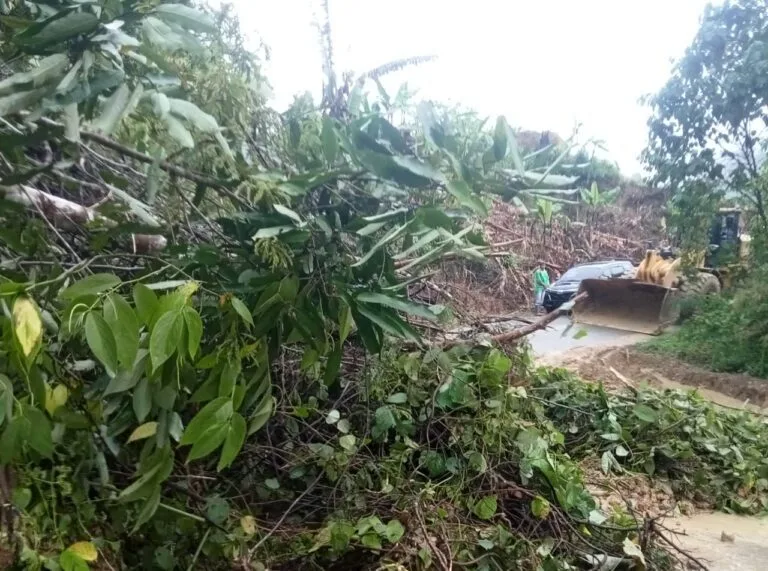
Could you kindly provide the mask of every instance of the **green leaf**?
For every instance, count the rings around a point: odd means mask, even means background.
[[[163,314],[158,320],[152,330],[149,343],[150,355],[153,370],[157,370],[164,362],[168,360],[178,347],[183,331],[184,322],[181,311],[176,310],[172,310]]]
[[[113,132],[119,122],[128,103],[131,93],[129,86],[124,83],[118,87],[104,104],[102,114],[91,124],[94,131],[103,133],[109,135]]]
[[[167,115],[163,118],[168,128],[168,134],[179,143],[181,147],[190,149],[195,147],[194,140],[190,132],[179,120],[171,115]]]
[[[344,304],[341,308],[339,314],[339,342],[342,343],[347,339],[348,335],[351,330],[354,323],[351,310],[348,305]]]
[[[114,288],[120,284],[121,280],[113,274],[102,273],[89,276],[71,285],[59,293],[59,298],[63,300],[70,301],[82,296],[98,294],[106,290]]]
[[[104,392],[104,396],[124,392],[131,389],[138,383],[145,371],[145,364],[148,357],[148,351],[145,349],[139,349],[134,362],[129,370],[124,369],[120,371],[111,379]]]
[[[462,205],[471,209],[475,212],[484,216],[488,214],[487,208],[480,198],[474,194],[469,186],[466,182],[459,180],[454,180],[447,183],[446,187],[450,194],[454,196]]]
[[[218,497],[210,497],[206,503],[206,516],[213,522],[218,525],[224,524],[230,515],[230,508],[228,503],[225,499]]]
[[[280,204],[274,204],[273,207],[278,213],[289,218],[295,222],[300,225],[304,223],[301,218],[296,212],[285,206]]]
[[[417,304],[406,299],[388,296],[384,294],[368,292],[357,295],[356,300],[360,302],[380,305],[418,316],[431,321],[435,321],[436,317],[434,313],[430,311],[428,307],[423,305]]]
[[[246,432],[247,428],[245,419],[239,413],[234,413],[231,419],[227,434],[224,443],[219,461],[217,467],[218,472],[230,466],[240,451],[245,440]]]
[[[185,306],[182,310],[183,317],[186,328],[189,356],[194,359],[199,349],[200,344],[203,332],[203,323],[201,318],[195,309],[189,306]]]
[[[156,422],[148,422],[139,426],[132,432],[127,441],[129,443],[139,440],[145,439],[155,435],[157,433],[158,423]]]
[[[338,155],[339,145],[333,121],[329,116],[324,116],[322,124],[322,134],[323,151],[326,159],[329,165],[333,165]]]
[[[170,112],[170,104],[167,96],[163,93],[159,92],[155,92],[150,97],[153,107],[153,111],[158,118],[165,119]]]
[[[493,136],[493,154],[497,162],[500,161],[506,156],[507,150],[507,133],[508,129],[506,121],[503,116],[498,116]]]
[[[154,292],[144,284],[135,284],[133,291],[133,297],[138,315],[145,325],[149,325],[159,305],[158,298]]]
[[[26,91],[44,86],[48,83],[61,77],[69,63],[68,57],[64,54],[55,54],[40,60],[39,64],[29,71],[14,74],[0,82],[0,95],[5,96],[20,91]]]
[[[170,112],[175,115],[186,120],[201,132],[208,133],[215,133],[219,131],[219,126],[215,118],[201,110],[198,106],[191,102],[181,99],[169,98]]]
[[[133,409],[136,417],[139,422],[143,422],[151,410],[152,404],[152,396],[151,387],[148,379],[144,376],[139,382],[134,392],[132,402]]]
[[[155,202],[160,186],[160,180],[162,173],[161,164],[165,157],[165,150],[161,147],[157,146],[153,149],[152,154],[153,160],[147,171],[145,197],[147,206],[153,206]]]
[[[494,494],[489,496],[485,496],[476,503],[473,508],[473,513],[479,518],[485,520],[490,520],[495,514],[497,510],[497,498]]]
[[[39,101],[47,93],[47,89],[42,88],[34,90],[14,93],[7,96],[0,97],[0,117],[19,112],[30,107]]]
[[[392,520],[387,523],[384,534],[387,540],[391,543],[395,543],[399,541],[403,536],[405,532],[404,526],[402,524],[399,520]]]
[[[388,397],[387,402],[393,404],[405,404],[408,400],[407,394],[403,392],[399,392],[393,394]]]
[[[360,539],[362,545],[369,549],[378,550],[382,548],[381,541],[377,533],[370,532],[364,534]]]
[[[144,503],[137,517],[133,530],[134,534],[144,523],[147,523],[154,515],[160,505],[161,493],[161,487],[157,484]]]
[[[642,404],[637,404],[632,411],[635,416],[639,419],[645,422],[650,423],[655,423],[658,419],[658,415],[656,411],[650,407],[646,405]]]
[[[350,452],[354,451],[357,440],[355,436],[350,434],[339,437],[339,443],[342,449],[346,450],[346,451]]]
[[[230,300],[232,306],[235,311],[242,319],[247,325],[253,326],[254,324],[253,318],[250,312],[244,302],[238,298],[233,296]]]
[[[173,453],[170,448],[158,449],[140,463],[139,477],[129,486],[122,491],[118,497],[119,501],[134,501],[143,498],[145,498],[154,493],[156,487],[168,477],[172,471],[174,466],[174,458]]]
[[[268,392],[256,408],[254,413],[251,416],[249,420],[248,435],[253,434],[266,424],[272,414],[273,404],[273,400],[271,396],[271,392]]]
[[[115,293],[110,293],[104,301],[104,319],[112,331],[117,347],[118,362],[124,368],[130,367],[134,364],[139,344],[139,323],[135,313],[123,297]]]
[[[180,446],[193,444],[199,440],[206,430],[215,425],[228,423],[233,411],[232,403],[229,397],[219,397],[210,402],[204,407],[197,414],[190,422],[184,432],[180,441]]]
[[[187,458],[187,462],[202,458],[211,453],[221,445],[229,434],[229,425],[225,423],[213,425],[203,432],[195,442],[190,451]]]
[[[214,34],[218,32],[214,21],[206,14],[198,10],[182,4],[170,3],[172,4],[161,4],[155,8],[155,12],[159,17],[168,22],[177,24],[184,28],[200,32]]]
[[[242,369],[241,360],[237,357],[230,357],[223,367],[220,380],[218,394],[223,397],[228,397],[232,395],[235,386],[238,378],[241,374]]]
[[[69,550],[65,550],[60,554],[58,563],[62,571],[89,571],[89,567],[85,560],[84,560],[75,553]]]
[[[406,223],[398,227],[394,227],[371,248],[362,258],[352,265],[352,267],[358,267],[364,265],[375,253],[388,244],[402,235],[409,227],[411,223]]]
[[[110,376],[114,376],[118,368],[118,357],[116,341],[111,329],[104,319],[98,314],[93,311],[88,313],[85,322],[85,332],[86,340],[95,357],[102,363]]]
[[[383,433],[396,426],[396,420],[391,408],[387,406],[383,406],[376,409],[374,416],[376,432]]]
[[[42,411],[36,408],[29,407],[24,409],[23,413],[24,417],[29,423],[30,429],[26,435],[25,441],[30,447],[44,457],[51,458],[53,451],[52,428],[48,419]]]
[[[13,397],[13,385],[9,378],[3,374],[0,373],[0,427],[6,418],[11,419],[13,411],[13,406],[14,402]]]
[[[487,462],[485,457],[481,452],[474,451],[469,454],[468,459],[468,463],[471,468],[477,472],[483,474],[487,469]]]
[[[517,137],[508,124],[506,124],[507,130],[506,134],[508,147],[514,164],[520,176],[524,176],[525,170],[524,164],[520,154],[519,147],[517,143]]]
[[[13,38],[15,43],[26,48],[39,49],[62,42],[79,35],[87,34],[96,30],[99,25],[99,20],[93,13],[82,11],[71,11],[65,12],[63,10],[54,16],[30,27]]]
[[[551,507],[549,502],[543,497],[538,496],[531,502],[531,511],[534,516],[538,519],[542,520],[547,518],[551,511]]]
[[[336,346],[328,358],[324,375],[324,384],[327,386],[334,384],[340,368],[343,349],[343,344],[339,342],[334,345]]]

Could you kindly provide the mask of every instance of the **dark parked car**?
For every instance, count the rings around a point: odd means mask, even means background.
[[[543,305],[546,311],[550,312],[573,298],[577,293],[582,280],[587,279],[604,279],[619,278],[631,275],[634,267],[630,261],[622,260],[611,260],[607,261],[593,262],[577,265],[569,269],[556,281],[545,290]]]

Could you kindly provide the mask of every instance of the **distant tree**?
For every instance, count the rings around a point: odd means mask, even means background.
[[[720,6],[708,6],[702,18],[699,30],[684,56],[675,66],[671,76],[664,87],[649,99],[653,114],[649,121],[649,143],[643,154],[644,162],[654,174],[654,182],[669,185],[679,191],[687,181],[698,179],[722,181],[732,189],[737,190],[746,202],[755,208],[762,221],[766,221],[765,197],[761,186],[748,183],[759,176],[768,121],[768,0],[727,0]]]

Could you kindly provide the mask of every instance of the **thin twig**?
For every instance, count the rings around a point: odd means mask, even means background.
[[[676,551],[697,565],[700,569],[704,571],[708,571],[710,569],[705,565],[698,559],[692,555],[676,545],[659,531],[655,522],[651,522],[651,527],[655,532],[657,537],[665,543],[670,546]]]
[[[252,559],[256,552],[275,532],[279,528],[290,513],[306,494],[307,494],[315,487],[322,477],[323,473],[322,471],[317,477],[292,503],[266,535],[252,548],[249,550],[248,557],[249,561]]]

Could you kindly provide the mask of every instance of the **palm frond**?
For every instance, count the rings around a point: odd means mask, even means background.
[[[370,79],[377,79],[387,74],[402,70],[407,67],[420,65],[422,64],[431,62],[437,59],[437,56],[433,55],[428,55],[426,56],[417,56],[395,60],[381,65],[361,75],[359,80]]]

